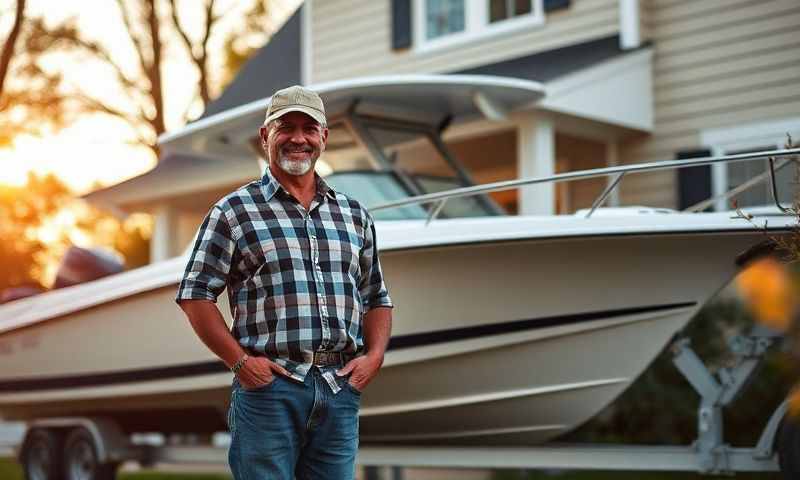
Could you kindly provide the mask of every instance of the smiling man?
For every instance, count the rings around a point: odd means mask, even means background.
[[[236,480],[286,479],[352,479],[358,440],[358,414],[361,392],[381,368],[390,333],[392,304],[385,285],[377,253],[373,219],[358,202],[335,191],[314,172],[314,165],[327,144],[328,133],[323,103],[316,93],[298,85],[274,93],[259,135],[270,164],[262,179],[241,187],[215,204],[202,224],[176,298],[198,336],[235,374],[228,417],[232,440],[228,459]],[[227,286],[233,324],[230,332],[214,302]]]

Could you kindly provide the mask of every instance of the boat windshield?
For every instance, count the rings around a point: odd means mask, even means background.
[[[329,169],[325,178],[333,188],[358,200],[368,208],[422,194],[433,193],[469,186],[474,184],[467,171],[449,150],[434,127],[424,123],[404,120],[379,119],[351,114],[346,121],[335,122],[331,125],[328,146],[321,159]],[[492,199],[484,195],[449,199],[438,214],[440,218],[473,217],[499,215],[506,213]],[[425,204],[372,212],[376,219],[387,220],[422,219],[428,217],[435,205]]]
[[[337,172],[325,177],[326,182],[335,190],[343,193],[356,199],[368,208],[410,197],[412,194],[400,180],[394,172],[362,171]],[[442,218],[473,217],[491,215],[495,214],[473,197],[464,197],[449,200],[438,216]],[[406,206],[372,212],[375,219],[382,220],[402,220],[427,218],[428,210],[420,204]],[[417,175],[408,177],[426,193],[430,193],[453,189],[462,186],[457,179],[424,175]]]
[[[378,205],[406,198],[410,196],[407,191],[392,172],[358,171],[338,172],[325,177],[326,182],[335,190],[356,199],[368,209]],[[385,220],[423,219],[427,217],[426,209],[419,205],[410,205],[410,206],[373,212],[374,219]]]

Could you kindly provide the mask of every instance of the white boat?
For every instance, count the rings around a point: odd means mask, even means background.
[[[438,80],[427,77],[329,84],[318,87],[331,117],[331,151],[324,157],[336,173],[327,177],[334,186],[371,205],[395,201],[394,209],[375,209],[382,264],[396,308],[393,335],[384,368],[362,397],[361,436],[363,444],[532,445],[547,441],[580,425],[621,394],[694,314],[736,274],[766,239],[762,224],[774,236],[788,233],[797,219],[776,209],[748,219],[735,212],[687,213],[641,207],[594,210],[559,216],[498,216],[500,209],[485,192],[531,184],[765,157],[766,153],[601,169],[483,187],[469,187],[469,177],[437,137],[444,119],[474,114],[483,106],[532,102],[542,93],[534,82],[460,77]],[[173,299],[187,258],[183,257],[0,305],[0,416],[10,420],[31,420],[52,417],[103,417],[113,420],[126,431],[211,432],[223,430],[232,374],[200,343]],[[249,140],[239,132],[257,125],[266,101],[201,121],[163,139],[166,147],[177,150],[243,148]],[[419,149],[426,142],[455,172],[447,178],[411,174],[396,168],[395,156]],[[345,172],[342,167],[362,167],[364,150],[381,170]],[[223,294],[219,306],[230,323],[229,309]],[[396,102],[413,88],[415,102]],[[436,110],[436,115],[413,116],[423,107]],[[464,187],[452,192],[437,192],[447,187]],[[415,200],[405,198],[416,193],[426,194]]]

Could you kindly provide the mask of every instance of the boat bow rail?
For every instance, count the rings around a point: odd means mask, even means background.
[[[800,148],[764,151],[723,156],[712,156],[693,159],[660,161],[630,165],[582,170],[541,177],[532,177],[484,184],[419,195],[370,207],[371,212],[415,205],[435,204],[430,210],[427,222],[429,223],[437,217],[448,200],[509,190],[540,184],[567,182],[594,178],[615,177],[596,199],[586,215],[587,219],[603,204],[608,197],[619,185],[625,175],[677,169],[724,163],[728,163],[764,159],[769,161],[770,169],[758,176],[718,197],[703,201],[686,209],[687,212],[699,212],[710,206],[713,202],[721,198],[730,198],[770,178],[772,186],[773,199],[779,211],[785,214],[794,213],[781,205],[778,201],[775,172],[792,162],[798,163],[796,157],[800,152]],[[775,159],[783,159],[776,167]]]

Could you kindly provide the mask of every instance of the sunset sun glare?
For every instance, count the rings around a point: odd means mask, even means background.
[[[127,145],[118,140],[120,134],[118,126],[103,119],[95,117],[84,119],[54,135],[42,138],[25,135],[16,137],[11,146],[0,150],[0,184],[20,186],[25,184],[29,173],[40,175],[53,174],[60,178],[76,193],[84,193],[100,185],[109,185],[142,173],[152,168],[156,162],[155,154],[147,147]]]

